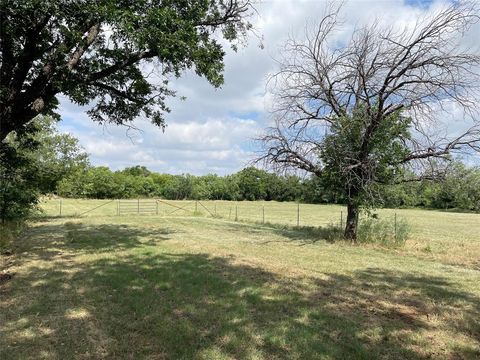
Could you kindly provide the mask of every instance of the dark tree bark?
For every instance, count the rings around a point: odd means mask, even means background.
[[[347,205],[347,215],[346,224],[344,232],[344,237],[349,240],[350,240],[354,243],[356,243],[357,237],[358,221],[359,213],[359,206],[352,202]]]

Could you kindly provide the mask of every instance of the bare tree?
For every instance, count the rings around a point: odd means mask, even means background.
[[[329,179],[331,185],[341,190],[348,200],[348,215],[344,236],[355,241],[360,207],[368,205],[376,184],[418,180],[422,178],[435,178],[454,152],[480,152],[480,122],[478,118],[480,77],[480,52],[476,49],[468,49],[461,46],[460,39],[479,18],[479,10],[475,2],[456,2],[441,10],[417,19],[414,25],[402,29],[380,26],[377,22],[354,31],[347,45],[340,47],[333,41],[339,26],[339,14],[341,6],[329,6],[325,15],[312,32],[307,29],[305,41],[290,39],[285,45],[278,72],[272,76],[275,107],[272,113],[275,123],[260,139],[264,147],[258,159],[278,169],[300,169]],[[459,116],[458,129],[448,130],[445,119],[449,109],[455,109],[455,116]]]

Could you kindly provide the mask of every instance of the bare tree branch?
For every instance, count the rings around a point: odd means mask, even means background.
[[[272,113],[275,123],[259,140],[264,147],[257,159],[277,170],[298,169],[321,176],[326,172],[337,178],[352,207],[349,219],[359,212],[353,208],[376,196],[371,184],[441,177],[442,169],[454,153],[480,153],[480,119],[478,102],[480,98],[480,49],[466,49],[461,46],[460,39],[479,18],[479,4],[473,1],[459,1],[418,19],[414,25],[403,29],[380,26],[377,22],[354,30],[349,42],[340,48],[330,42],[338,28],[341,6],[328,5],[325,14],[313,31],[307,29],[304,40],[289,39],[284,46],[282,58],[278,62],[279,69],[270,80],[275,105]],[[449,108],[454,110],[455,118],[463,132],[448,130]],[[404,178],[394,175],[408,169],[415,172],[415,177]],[[441,171],[432,171],[435,164]]]

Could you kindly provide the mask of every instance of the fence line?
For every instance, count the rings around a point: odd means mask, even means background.
[[[180,210],[193,212],[191,210],[187,210],[186,207],[192,204],[193,202],[188,203],[182,207],[178,206],[174,204],[169,203],[160,199],[156,199],[157,202],[165,204],[172,207],[176,208],[177,209],[167,214],[170,215]]]
[[[218,203],[213,200],[213,209],[207,204],[201,201],[189,202],[177,204],[173,201],[166,201],[162,199],[125,199],[103,200],[65,199],[58,199],[56,203],[56,216],[76,216],[80,217],[105,207],[115,202],[115,206],[107,212],[102,211],[101,216],[112,216],[116,215],[148,213],[159,215],[173,215],[180,211],[197,215],[202,215],[202,210],[204,215],[221,218],[227,218],[236,221],[254,221],[265,223],[268,215],[270,221],[276,222],[275,218],[283,220],[293,225],[290,213],[293,209],[278,209],[279,213],[269,216],[270,207],[263,204],[258,204],[259,207],[254,206],[250,203],[237,202],[233,203],[224,202]],[[301,218],[299,202],[296,206],[296,225],[299,226]],[[165,211],[161,214],[159,210],[159,205],[164,205],[174,210],[172,211]],[[102,201],[102,203],[90,208],[86,208],[90,201],[95,202]],[[190,207],[195,203],[195,211]]]
[[[85,214],[86,214],[97,209],[115,201],[116,200],[112,200],[108,202],[95,207],[82,213],[81,213],[78,215],[79,217],[84,215]],[[60,215],[61,217],[61,213],[60,211]]]
[[[153,199],[146,199],[140,200],[142,199],[132,200],[123,200],[119,199],[117,202],[117,215],[137,213],[137,214],[144,213],[152,213],[158,214],[158,203]]]
[[[199,201],[197,202],[213,217],[215,217],[215,215],[211,213],[211,211]],[[197,209],[196,210],[197,212]],[[216,210],[215,211],[216,213]]]
[[[123,215],[129,213],[148,214],[163,216],[206,216],[225,219],[233,221],[240,221],[255,222],[264,224],[269,223],[283,224],[291,226],[318,226],[333,225],[342,229],[345,225],[345,210],[337,207],[338,210],[329,211],[317,213],[314,204],[286,203],[269,203],[214,201],[171,201],[160,199],[126,199],[104,200],[63,199],[59,198],[42,203],[49,211],[46,215],[59,216],[76,216],[80,217],[94,213],[103,216]],[[402,230],[402,225],[399,220],[396,212],[391,212],[390,215],[383,215],[384,219],[388,216],[394,236],[397,237]],[[107,207],[116,201],[116,206]]]

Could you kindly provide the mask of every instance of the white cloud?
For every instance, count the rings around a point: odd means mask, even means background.
[[[202,174],[212,172],[223,174],[239,170],[252,158],[250,140],[268,123],[268,112],[272,100],[265,87],[267,75],[275,70],[274,58],[278,58],[278,50],[288,36],[302,36],[307,24],[312,24],[320,17],[325,7],[326,1],[301,0],[280,0],[276,1],[264,1],[257,6],[259,16],[254,19],[257,32],[263,36],[264,50],[259,47],[259,39],[251,36],[249,45],[235,53],[228,49],[225,61],[225,85],[220,89],[215,89],[206,81],[189,72],[179,79],[173,81],[172,85],[179,95],[188,97],[184,102],[175,97],[167,101],[172,110],[166,117],[168,125],[164,133],[146,120],[137,120],[134,125],[143,131],[127,131],[125,127],[100,126],[92,122],[85,114],[85,108],[79,108],[62,99],[60,112],[66,121],[61,123],[61,129],[74,134],[92,156],[92,162],[97,165],[107,165],[115,169],[140,164],[157,171]],[[421,6],[413,6],[414,0],[404,2],[396,0],[358,1],[347,2],[342,12],[344,19],[343,26],[338,35],[338,41],[344,41],[356,26],[368,23],[375,19],[384,24],[394,24],[399,27],[411,25],[419,15],[429,10]],[[480,25],[464,39],[465,46],[477,46],[480,35]],[[434,1],[429,9],[439,9],[446,1]]]
[[[146,121],[137,121],[135,125],[142,131],[128,131],[123,127],[119,127],[108,125],[104,127],[92,123],[82,114],[73,121],[62,122],[61,130],[75,134],[90,155],[93,163],[97,165],[107,165],[115,169],[138,164],[146,166],[157,171],[176,173],[187,173],[202,174],[212,172],[224,174],[236,171],[243,167],[250,157],[247,150],[249,138],[253,137],[260,129],[255,121],[251,119],[241,119],[232,117],[218,118],[212,118],[201,121],[193,121],[178,123],[173,122],[168,125],[165,132]],[[84,122],[87,126],[83,127]]]

